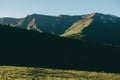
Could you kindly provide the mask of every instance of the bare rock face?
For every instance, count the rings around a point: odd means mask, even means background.
[[[43,32],[39,29],[38,29],[35,23],[35,19],[33,19],[28,25],[27,29],[30,30],[35,30],[39,32]]]

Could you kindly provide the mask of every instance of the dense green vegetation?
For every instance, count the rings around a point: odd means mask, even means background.
[[[18,28],[14,28],[4,25],[0,25],[0,56],[1,56],[0,60],[0,64],[2,65],[6,65],[25,66],[41,67],[48,68],[54,68],[59,69],[57,68],[64,69],[76,69],[93,71],[97,71],[114,72],[120,72],[120,68],[119,59],[120,61],[119,55],[120,51],[120,47],[117,47],[106,45],[90,42],[88,42],[77,40],[65,38],[63,38],[56,36],[44,33],[40,33],[35,31],[30,31],[23,29]]]
[[[97,72],[80,71],[72,70],[59,70],[55,69],[39,68],[27,67],[23,67],[7,66],[0,66],[0,80],[119,80],[120,78],[120,74],[115,74],[100,72],[99,73]]]

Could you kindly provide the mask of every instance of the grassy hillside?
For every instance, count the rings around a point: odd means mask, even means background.
[[[59,70],[55,69],[39,68],[27,67],[23,67],[7,66],[0,66],[0,80],[120,80],[120,74],[115,74],[100,72],[99,73],[97,72],[80,71],[72,70]]]
[[[65,33],[60,36],[62,36],[71,38],[78,39],[86,41],[101,43],[114,45],[119,46],[120,46],[120,36],[119,38],[120,32],[120,18],[118,17],[113,16],[109,15],[99,14],[101,13],[94,13],[96,14],[91,14],[84,16],[84,18],[79,21],[75,23],[69,28],[65,31]]]
[[[97,71],[116,72],[120,72],[120,66],[119,62],[120,60],[119,56],[120,51],[120,47],[117,47],[100,44],[90,42],[86,42],[72,39],[64,38],[59,37],[48,34],[36,32],[34,31],[29,31],[24,29],[14,28],[7,26],[2,26],[1,24],[0,29],[0,57],[1,55],[0,61],[0,65],[28,66],[39,67],[49,68],[72,69],[82,70]]]
[[[70,37],[73,38],[74,36],[78,34],[79,36],[80,37],[75,37],[75,39],[81,39],[79,38],[83,35],[80,35],[80,34],[85,27],[89,27],[87,26],[90,25],[92,23],[93,19],[91,18],[85,18],[87,19],[83,19],[75,23],[67,30],[66,30],[64,34],[60,36],[66,37]]]

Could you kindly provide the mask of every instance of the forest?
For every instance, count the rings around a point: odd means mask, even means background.
[[[40,33],[35,31],[23,29],[18,27],[11,27],[8,25],[0,25],[0,65],[5,65],[20,66],[39,67],[49,68],[58,69],[72,69],[81,70],[96,71],[115,72],[120,72],[120,63],[119,65],[120,57],[119,59],[120,47],[118,46],[114,46],[105,44],[101,44],[92,42],[89,42],[78,40],[67,38],[60,37],[53,35],[45,33]]]

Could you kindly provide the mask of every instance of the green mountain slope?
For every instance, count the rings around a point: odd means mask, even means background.
[[[116,16],[108,14],[94,13],[90,13],[92,14],[88,14],[79,16],[71,16],[67,15],[53,16],[44,15],[36,14],[29,15],[24,18],[17,19],[15,18],[0,18],[0,23],[3,24],[9,24],[14,27],[24,28],[30,30],[34,30],[40,32],[52,34],[59,36],[59,35],[63,37],[67,37],[81,40],[93,42],[100,43],[107,45],[113,45],[120,46],[120,37],[119,39],[120,30],[119,25],[120,27],[120,18]]]
[[[72,37],[77,38],[75,39],[80,39],[82,37],[80,36],[84,36],[82,35],[80,35],[82,31],[85,27],[87,27],[92,23],[93,19],[91,17],[95,14],[91,13],[93,14],[90,14],[86,16],[84,16],[84,18],[80,20],[79,21],[74,23],[69,29],[67,29],[63,35],[60,35],[64,37],[64,36],[67,37],[71,37],[74,38]],[[74,37],[74,36],[77,36],[78,34],[79,37]]]
[[[65,30],[69,28],[72,24],[73,23],[81,19],[81,16],[70,16],[66,15],[54,16],[41,15],[37,14],[31,14],[33,15],[29,15],[22,20],[22,22],[18,22],[18,25],[14,25],[17,27],[21,27],[24,28],[29,29],[33,29],[33,27],[35,31],[36,30],[40,32],[41,31],[47,33],[58,35],[62,34],[62,32],[63,34]],[[31,28],[29,26],[30,23],[31,25],[31,21],[32,23],[34,19],[34,25],[31,26]],[[36,29],[35,27],[36,25]]]
[[[76,39],[79,39],[87,41],[95,42],[100,43],[114,45],[118,45],[119,47],[120,43],[120,37],[119,39],[120,31],[120,18],[115,16],[110,15],[106,15],[98,13],[94,13],[94,14],[85,15],[88,17],[83,17],[83,19],[76,23],[67,30],[66,30],[64,34],[63,34],[60,36],[68,37]]]

